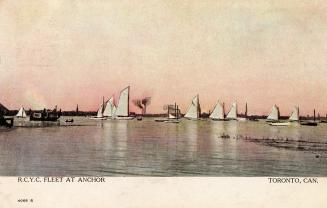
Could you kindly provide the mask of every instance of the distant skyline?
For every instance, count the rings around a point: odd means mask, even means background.
[[[202,111],[206,112],[212,110],[218,99],[225,103],[225,110],[228,111],[232,102],[237,100],[239,112],[243,113],[247,101],[249,114],[268,114],[274,103],[278,105],[282,115],[289,115],[295,105],[300,107],[300,115],[313,114],[313,107],[323,117],[327,112],[327,8],[324,1],[302,0],[273,0],[261,1],[247,0],[231,1],[223,0],[183,1],[169,0],[143,1],[119,0],[78,1],[57,0],[13,1],[5,0],[0,2],[0,103],[11,109],[19,109],[22,105],[26,108],[52,108],[56,105],[64,110],[75,110],[78,103],[80,111],[97,110],[104,96],[108,98],[127,86],[131,86],[131,99],[152,96],[151,103],[147,109],[149,113],[164,113],[163,105],[177,102],[184,114],[194,95],[199,94]],[[131,111],[138,111],[131,102]]]

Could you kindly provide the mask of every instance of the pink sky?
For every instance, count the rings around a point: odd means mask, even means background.
[[[275,103],[279,106],[282,115],[289,115],[294,105],[298,105],[302,115],[311,114],[314,107],[323,116],[327,111],[327,8],[324,1],[301,0],[241,1],[218,1],[214,0],[196,1],[176,0],[138,1],[126,0],[76,1],[56,0],[14,1],[5,0],[0,2],[0,102],[11,109],[17,109],[22,105],[26,108],[38,108],[58,106],[65,110],[74,110],[79,103],[80,110],[96,110],[101,102],[103,96],[108,97],[129,85],[131,86],[131,99],[145,96],[152,96],[152,102],[147,111],[154,113],[160,113],[164,104],[177,102],[184,113],[193,96],[199,94],[203,111],[210,111],[218,99],[225,101],[227,110],[234,99],[238,102],[240,112],[244,112],[244,105],[247,100],[250,114],[267,114]]]

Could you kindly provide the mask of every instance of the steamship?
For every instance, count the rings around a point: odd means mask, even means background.
[[[61,108],[58,113],[57,108],[57,106],[54,110],[44,109],[41,111],[35,111],[30,114],[30,121],[52,121],[52,122],[56,121],[60,118],[61,114]]]

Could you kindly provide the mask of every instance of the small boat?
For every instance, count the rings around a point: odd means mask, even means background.
[[[314,118],[316,118],[315,114],[315,110],[314,108],[313,121],[300,121],[300,124],[306,126],[316,126],[319,124],[315,121],[316,119]]]
[[[49,110],[45,109],[41,111],[32,112],[30,116],[30,121],[47,121],[54,122],[58,120],[60,118],[61,114],[61,110],[60,109],[58,113],[57,111],[57,107],[53,110]]]
[[[223,134],[219,136],[224,139],[229,139],[231,137],[227,134],[223,133]]]
[[[167,118],[159,118],[154,120],[157,122],[164,122],[170,120]]]
[[[167,108],[167,114],[168,114],[166,118],[159,118],[155,119],[156,122],[173,123],[178,123],[180,122],[179,117],[180,119],[180,110],[176,104],[176,103],[173,105],[168,105],[163,108]]]
[[[66,119],[65,122],[68,123],[73,123],[74,121],[74,119],[70,118],[72,119]]]
[[[196,95],[192,100],[192,101],[185,115],[184,114],[184,118],[191,120],[198,120],[200,117],[201,111],[199,101],[199,95]]]
[[[324,120],[320,120],[320,123],[327,123],[327,113],[326,116]]]
[[[248,120],[254,122],[258,122],[260,120],[254,117],[249,117]]]
[[[138,116],[137,119],[138,121],[142,121],[142,116]]]

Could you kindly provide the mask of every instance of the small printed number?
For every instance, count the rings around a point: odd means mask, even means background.
[[[32,199],[18,199],[17,202],[29,202],[33,203],[34,200]]]

